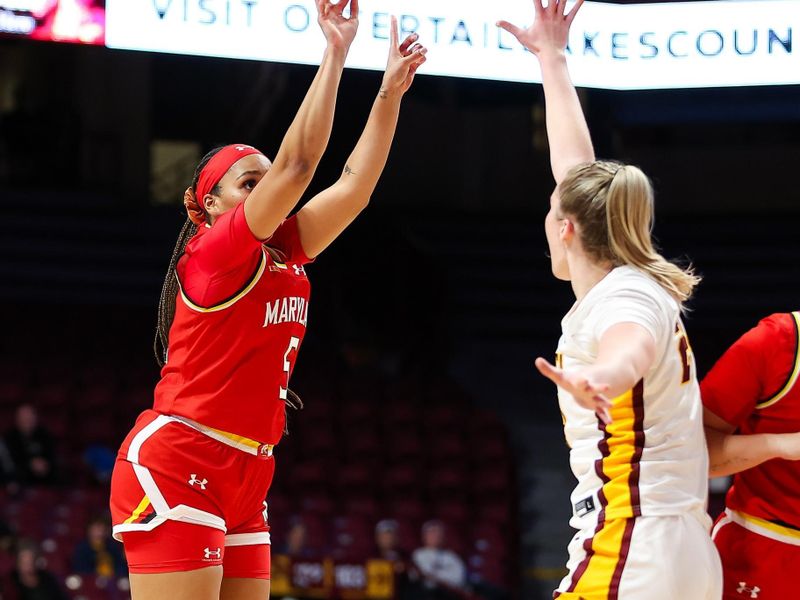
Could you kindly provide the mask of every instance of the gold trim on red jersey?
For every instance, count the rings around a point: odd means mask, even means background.
[[[245,287],[236,294],[227,300],[219,304],[209,307],[202,307],[192,301],[184,291],[179,278],[177,278],[181,297],[186,305],[191,309],[197,312],[205,313],[216,312],[223,310],[231,306],[237,302],[253,289],[260,279],[266,269],[268,260],[266,252],[262,246],[262,258],[254,274]]]
[[[784,398],[794,387],[800,377],[800,311],[791,313],[793,318],[795,329],[795,349],[793,367],[787,381],[781,389],[774,395],[756,405],[756,409],[763,409],[772,406]]]

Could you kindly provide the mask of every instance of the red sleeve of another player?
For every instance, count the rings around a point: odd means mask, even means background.
[[[751,415],[759,401],[763,399],[766,392],[765,384],[769,379],[769,370],[773,352],[775,337],[775,323],[773,317],[769,317],[759,322],[757,326],[746,333],[729,348],[717,362],[701,383],[701,391],[703,403],[710,411],[732,425],[738,427]]]
[[[244,205],[240,204],[217,219],[213,226],[202,231],[190,241],[178,266],[178,272],[183,290],[192,301],[203,307],[210,307],[220,303],[236,295],[252,278],[262,256],[262,243],[251,232],[244,216]]]
[[[302,247],[296,215],[294,215],[285,220],[277,229],[273,235],[264,243],[280,251],[285,255],[288,262],[303,264],[314,262],[307,257]]]

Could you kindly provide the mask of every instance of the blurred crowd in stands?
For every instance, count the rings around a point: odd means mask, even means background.
[[[394,572],[391,596],[373,596],[359,577],[346,596],[406,600],[469,600],[510,598],[516,571],[513,467],[506,433],[496,418],[471,406],[451,382],[442,380],[421,393],[419,385],[392,387],[364,375],[338,381],[338,392],[300,386],[308,409],[291,417],[290,436],[275,453],[282,466],[269,498],[274,556],[286,556],[290,570],[318,563],[348,565],[366,574],[368,561],[385,560]],[[140,386],[138,406],[114,405],[116,394],[108,393],[102,402],[87,392],[88,409],[76,407],[82,400],[73,390],[60,396],[51,385],[32,384],[0,386],[5,429],[0,445],[0,600],[122,600],[130,597],[123,546],[111,538],[107,506],[108,484],[116,446],[132,422],[132,415],[146,406],[150,394]],[[285,598],[303,598],[303,579],[288,571]],[[335,588],[306,597],[341,597],[342,589]],[[470,441],[481,437],[484,452],[470,453]],[[423,406],[433,395],[438,405]],[[359,431],[358,435],[342,436],[344,431]],[[94,430],[80,425],[89,419]]]

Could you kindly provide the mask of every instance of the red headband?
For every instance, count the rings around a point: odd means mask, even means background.
[[[233,144],[224,147],[215,154],[203,168],[199,176],[194,196],[197,206],[202,209],[203,198],[214,188],[228,171],[237,161],[246,156],[253,154],[261,154],[260,151],[251,146],[242,144]]]
[[[198,182],[196,188],[196,195],[198,202],[202,202],[203,198],[210,193],[214,186],[218,184],[221,179],[234,164],[243,157],[253,154],[262,154],[252,146],[239,144],[232,144],[224,147],[212,157],[202,170],[198,178]]]

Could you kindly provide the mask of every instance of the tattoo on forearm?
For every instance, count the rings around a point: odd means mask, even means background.
[[[353,171],[349,164],[346,164],[344,168],[344,173],[348,175],[355,175],[356,173],[357,172]]]
[[[388,91],[385,87],[381,87],[379,93],[380,98],[385,99],[388,97]]]

